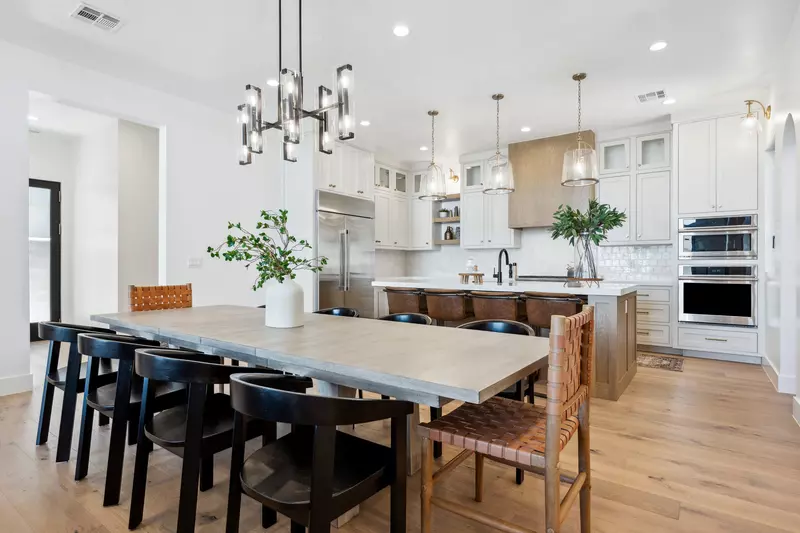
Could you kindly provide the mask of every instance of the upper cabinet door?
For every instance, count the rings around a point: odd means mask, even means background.
[[[389,196],[377,194],[374,199],[375,205],[375,243],[377,247],[385,247],[392,246],[390,239],[390,200]]]
[[[624,244],[632,242],[630,230],[633,222],[633,214],[631,208],[631,178],[629,174],[622,176],[610,177],[600,179],[597,185],[597,197],[599,202],[607,204],[616,209],[626,213],[627,217],[626,221],[622,227],[614,229],[609,232],[605,243],[612,244]]]
[[[397,248],[407,248],[409,244],[409,212],[408,199],[404,197],[391,196],[390,200],[389,211],[389,218],[390,226],[389,230],[390,236],[390,244]]]
[[[358,196],[369,198],[373,198],[373,185],[374,159],[371,153],[358,150],[352,150],[356,155],[356,161],[357,165],[356,172],[354,193]]]
[[[716,211],[756,211],[758,207],[758,140],[756,135],[751,135],[740,126],[741,118],[737,116],[716,119],[716,175],[717,179],[716,190]]]
[[[374,189],[376,191],[387,191],[391,190],[391,178],[392,170],[387,167],[382,165],[376,164],[375,167]]]
[[[411,227],[409,247],[413,249],[427,249],[431,247],[433,233],[432,210],[433,206],[432,202],[413,197],[411,200],[410,214],[411,218],[410,227]]]
[[[408,189],[408,181],[407,174],[402,171],[393,171],[394,177],[394,185],[393,190],[399,193],[405,194]]]
[[[715,141],[716,120],[708,120],[681,124],[678,127],[678,214],[699,214],[712,212],[716,211]]]
[[[474,192],[462,195],[461,200],[461,246],[464,248],[479,248],[484,246],[484,199],[485,195],[481,192]]]
[[[484,210],[485,228],[484,232],[485,240],[485,246],[495,248],[511,247],[515,246],[514,230],[509,228],[509,196],[505,194],[501,195],[484,195]]]
[[[475,163],[465,164],[463,165],[462,178],[464,181],[464,189],[468,191],[471,190],[482,190],[483,186],[483,165],[480,161]]]
[[[671,195],[669,171],[636,174],[637,207],[636,226],[637,232],[636,241],[670,241],[671,228],[670,217],[670,199]]]
[[[599,159],[599,174],[611,174],[628,172],[630,167],[630,146],[628,138],[623,140],[598,143]]]
[[[636,138],[637,146],[637,171],[641,172],[646,171],[669,169],[670,165],[670,133],[661,134],[639,137]]]
[[[427,172],[423,171],[420,171],[412,173],[411,178],[412,182],[411,185],[412,189],[411,190],[413,198],[418,198],[422,191],[421,187],[426,176]]]

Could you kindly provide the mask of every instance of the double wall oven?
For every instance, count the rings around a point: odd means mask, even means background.
[[[739,215],[722,217],[684,218],[679,221],[679,308],[679,322],[752,327],[757,326],[757,296],[758,288],[757,265],[748,263],[757,260],[757,215]]]

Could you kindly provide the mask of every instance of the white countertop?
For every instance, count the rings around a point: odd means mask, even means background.
[[[580,287],[567,287],[561,282],[543,282],[521,281],[513,285],[506,283],[499,285],[493,280],[488,279],[481,285],[460,283],[459,276],[455,274],[451,277],[394,277],[377,279],[371,284],[375,287],[384,287],[444,289],[472,291],[537,292],[603,296],[622,296],[636,291],[638,287],[648,283],[616,282],[600,282],[599,288],[595,283],[590,287],[585,283]]]

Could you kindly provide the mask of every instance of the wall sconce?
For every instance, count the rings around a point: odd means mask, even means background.
[[[457,183],[459,180],[459,176],[455,174],[452,168],[450,168],[449,171],[449,178],[452,182]]]
[[[745,100],[747,107],[747,112],[745,116],[742,120],[742,127],[752,135],[754,133],[759,133],[762,131],[762,127],[755,113],[752,112],[751,107],[754,104],[758,104],[762,109],[765,119],[769,120],[771,117],[771,105],[764,106],[764,104],[756,100]]]

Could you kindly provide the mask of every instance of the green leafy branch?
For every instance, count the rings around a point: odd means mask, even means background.
[[[553,240],[560,238],[567,239],[572,246],[581,235],[588,235],[589,239],[596,245],[607,238],[608,231],[622,226],[628,216],[607,204],[601,204],[595,199],[591,199],[585,213],[568,206],[560,205],[558,209],[554,214],[554,222],[551,228],[551,236]]]
[[[267,280],[274,279],[282,284],[286,278],[295,279],[297,271],[305,270],[319,273],[327,263],[327,257],[318,257],[309,259],[297,256],[312,246],[305,240],[299,240],[289,234],[286,226],[288,219],[288,210],[262,211],[260,215],[261,219],[257,224],[254,232],[250,232],[239,223],[228,222],[228,230],[235,230],[239,235],[229,234],[224,242],[216,247],[208,246],[207,251],[212,258],[222,258],[226,261],[244,261],[246,270],[254,265],[259,275],[253,285],[253,291],[261,288]]]

